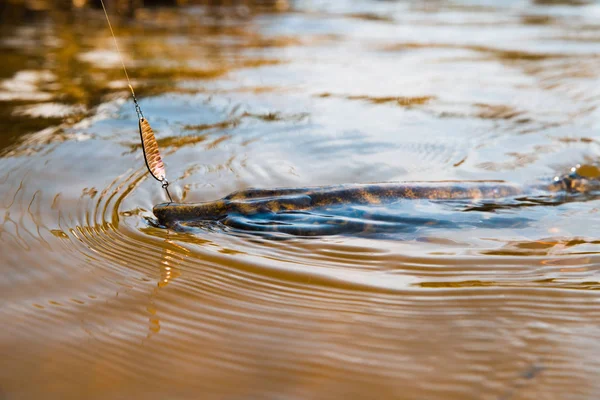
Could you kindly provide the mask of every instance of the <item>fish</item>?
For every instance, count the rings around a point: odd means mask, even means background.
[[[352,217],[349,213],[331,211],[350,207],[356,210],[364,206],[385,206],[408,201],[455,202],[470,205],[488,205],[479,210],[492,210],[494,205],[507,204],[507,200],[520,200],[539,205],[558,205],[569,201],[590,199],[600,196],[600,169],[599,165],[585,164],[572,168],[571,172],[554,178],[523,185],[513,184],[502,181],[454,181],[394,182],[334,185],[313,187],[260,189],[251,188],[235,192],[219,200],[200,203],[164,203],[154,206],[153,212],[160,226],[176,230],[204,227],[211,223],[218,223],[225,227],[260,232],[280,232],[306,236],[377,230],[377,226],[385,228],[385,223],[369,224]],[[435,220],[404,217],[403,224],[433,224]],[[399,218],[391,218],[397,223]],[[339,215],[346,216],[340,220]]]

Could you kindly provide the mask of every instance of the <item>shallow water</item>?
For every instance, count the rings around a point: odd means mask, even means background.
[[[0,259],[1,263],[0,398],[90,398],[322,399],[326,398],[489,399],[591,399],[599,392],[600,314],[599,307],[600,201],[570,202],[551,207],[522,207],[465,213],[425,201],[377,210],[383,215],[406,213],[404,235],[376,236],[348,234],[306,238],[289,235],[281,240],[209,226],[188,233],[157,228],[151,207],[166,200],[158,185],[146,172],[139,145],[135,114],[103,16],[96,11],[69,14],[48,10],[4,20],[0,29],[3,60],[0,75],[3,126],[0,136]],[[210,201],[249,187],[271,188],[408,180],[504,180],[520,184],[568,171],[573,164],[598,161],[600,117],[600,5],[580,1],[426,2],[304,1],[271,8],[198,7],[139,10],[135,20],[113,20],[143,109],[157,134],[177,199],[188,202]],[[447,223],[436,228],[415,222],[420,216]]]

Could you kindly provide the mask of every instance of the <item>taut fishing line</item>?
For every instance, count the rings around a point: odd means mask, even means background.
[[[170,194],[168,190],[169,183],[166,178],[166,170],[160,154],[159,147],[152,129],[149,123],[145,117],[139,105],[132,85],[115,35],[103,0],[100,1],[112,36],[132,95],[139,122],[139,130],[145,162],[148,170],[154,179],[160,182],[170,201],[173,202]]]

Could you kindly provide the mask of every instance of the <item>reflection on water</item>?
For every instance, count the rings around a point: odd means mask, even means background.
[[[0,133],[0,250],[4,329],[0,330],[0,397],[15,398],[333,398],[553,399],[590,399],[598,392],[598,270],[600,255],[598,200],[563,202],[552,207],[505,203],[452,206],[420,202],[369,210],[369,218],[394,218],[410,230],[400,237],[348,234],[279,240],[208,225],[190,232],[158,228],[151,208],[166,199],[146,171],[139,147],[136,117],[103,16],[96,8],[71,11],[2,7],[0,86],[2,129]],[[132,18],[113,18],[142,107],[156,132],[177,197],[187,202],[211,201],[248,187],[273,188],[407,180],[503,180],[520,184],[566,171],[575,164],[597,164],[600,92],[600,6],[586,1],[362,1],[294,2],[254,7],[255,3],[136,9]],[[443,221],[436,227],[413,222]]]

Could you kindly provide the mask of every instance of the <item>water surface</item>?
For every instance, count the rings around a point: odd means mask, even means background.
[[[103,17],[96,9],[70,14],[46,9],[2,22],[0,169],[0,256],[1,266],[0,395],[10,399],[49,398],[361,399],[366,398],[448,399],[591,399],[599,392],[599,338],[600,201],[572,202],[552,207],[528,207],[462,214],[430,203],[414,203],[378,212],[432,217],[450,224],[433,228],[416,224],[392,237],[348,234],[306,238],[289,235],[282,240],[211,227],[181,233],[156,227],[152,207],[166,197],[144,168],[133,105]],[[113,19],[142,107],[157,134],[176,196],[186,202],[210,201],[249,187],[269,188],[412,180],[505,180],[519,184],[565,171],[575,164],[598,161],[600,117],[600,5],[583,1],[355,1],[293,2],[265,8],[238,6],[141,9],[133,20]],[[466,218],[477,223],[452,226]]]

